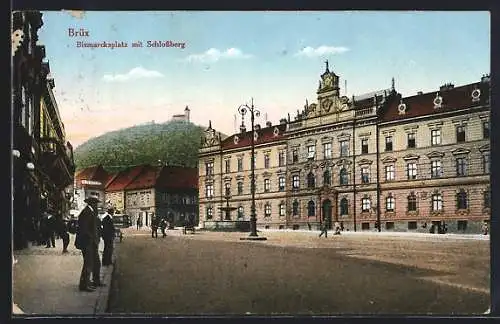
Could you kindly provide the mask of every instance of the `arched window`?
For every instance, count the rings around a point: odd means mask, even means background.
[[[313,202],[312,200],[308,202],[308,216],[315,216],[315,205],[314,200]]]
[[[457,209],[467,209],[467,194],[465,190],[464,189],[460,189],[460,190],[456,197],[457,199]]]
[[[313,173],[311,171],[307,176],[307,184],[308,188],[314,188],[315,186],[315,177]]]
[[[340,214],[343,215],[348,215],[348,202],[347,198],[342,198],[340,202]]]
[[[343,167],[340,171],[340,185],[347,185],[348,183],[348,174],[346,169],[344,168]]]
[[[323,176],[323,184],[326,185],[330,185],[331,183],[331,177],[330,172],[328,169],[324,171]]]
[[[297,216],[298,214],[299,204],[297,200],[294,200],[292,206],[292,212],[293,216]]]

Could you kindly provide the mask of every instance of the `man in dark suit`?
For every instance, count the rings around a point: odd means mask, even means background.
[[[108,266],[112,264],[113,246],[115,234],[115,227],[113,221],[114,208],[108,208],[107,212],[104,216],[102,220],[102,235],[104,243],[104,249],[102,259],[102,266]]]
[[[98,253],[98,246],[100,239],[100,222],[98,218],[98,214],[97,205],[99,201],[96,197],[89,197],[84,201],[88,204],[81,212],[78,217],[78,229],[75,241],[75,246],[82,251],[83,260],[83,264],[80,279],[79,287],[80,291],[94,291],[96,286],[102,286],[100,279],[100,261]],[[92,272],[93,284],[90,283],[90,275]]]

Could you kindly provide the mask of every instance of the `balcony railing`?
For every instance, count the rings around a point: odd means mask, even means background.
[[[361,116],[371,115],[376,113],[376,107],[368,107],[370,108],[365,108],[357,110],[356,109],[355,115],[356,117]]]

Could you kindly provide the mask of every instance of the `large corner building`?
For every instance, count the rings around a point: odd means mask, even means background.
[[[261,228],[315,228],[324,222],[331,228],[334,222],[339,222],[345,230],[367,230],[428,231],[433,226],[445,224],[449,232],[479,233],[483,224],[490,220],[490,79],[486,74],[478,82],[461,86],[446,84],[432,92],[405,97],[397,92],[393,81],[391,87],[363,95],[348,97],[340,95],[339,78],[326,64],[326,70],[320,77],[316,103],[307,103],[294,119],[283,118],[278,125],[267,124],[265,128],[256,125],[254,135],[242,125],[239,133],[223,138],[210,124],[204,135],[199,153],[200,225],[208,228],[250,218],[251,194],[250,190],[251,136],[254,136],[257,226]],[[225,213],[223,207],[229,205],[235,208],[234,213]]]

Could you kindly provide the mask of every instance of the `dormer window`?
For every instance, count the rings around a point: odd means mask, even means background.
[[[435,109],[441,108],[443,100],[441,96],[440,97],[439,93],[436,93],[436,96],[433,102],[434,106],[434,110]]]
[[[471,98],[472,96],[472,101],[474,102],[478,102],[480,99],[481,93],[480,89],[475,89],[472,91]]]
[[[400,115],[404,115],[406,112],[406,108],[407,110],[406,104],[401,100],[399,105],[398,106],[398,111]]]
[[[239,142],[239,138],[236,134],[233,139],[234,143],[234,144],[238,144]]]

